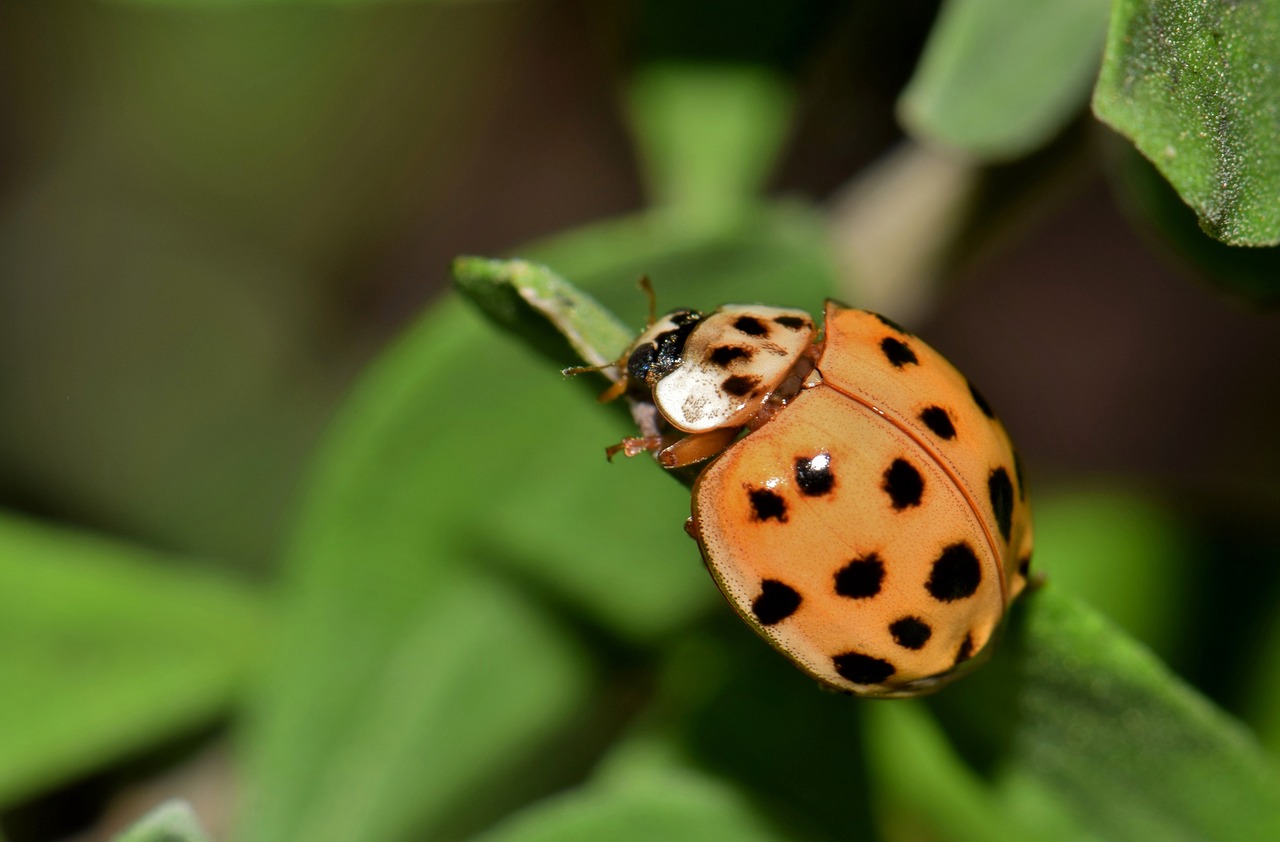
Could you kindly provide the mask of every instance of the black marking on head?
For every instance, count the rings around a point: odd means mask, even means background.
[[[835,590],[838,595],[853,599],[864,599],[879,595],[885,573],[884,563],[876,553],[870,553],[860,558],[854,559],[835,573]]]
[[[922,410],[919,416],[922,422],[938,437],[945,440],[952,440],[956,434],[955,428],[947,410],[934,404]]]
[[[855,684],[880,684],[893,675],[896,671],[895,667],[888,661],[856,652],[849,652],[834,656],[832,660],[836,671],[840,676]]]
[[[909,364],[918,364],[918,357],[908,344],[892,337],[885,337],[880,344],[881,349],[890,363],[899,369]]]
[[[633,383],[644,383],[651,386],[658,381],[656,375],[651,382],[649,376],[654,367],[658,352],[656,344],[651,343],[636,348],[631,354],[627,362],[627,377]]]
[[[924,488],[924,481],[919,471],[904,459],[899,458],[894,460],[884,473],[882,488],[890,497],[893,508],[898,511],[920,504]]]
[[[736,346],[721,346],[711,350],[708,358],[714,364],[721,367],[726,367],[733,362],[740,359],[750,360],[754,352],[751,348]]]
[[[732,375],[721,382],[721,388],[727,393],[736,397],[743,397],[752,393],[761,384],[761,377],[754,375]]]
[[[943,602],[950,602],[970,597],[976,592],[982,577],[981,565],[975,552],[965,541],[946,546],[933,563],[930,576],[925,586],[929,593],[936,599]]]
[[[778,324],[791,330],[798,330],[806,326],[807,320],[800,317],[786,315],[774,317],[773,321]]]
[[[957,652],[954,660],[953,667],[958,666],[972,657],[974,644],[973,643],[972,635],[966,635]]]
[[[867,311],[874,317],[886,326],[902,334],[910,336],[910,332],[894,321],[883,315],[875,312]]]
[[[771,626],[787,618],[797,610],[802,600],[800,594],[791,587],[780,581],[772,579],[764,579],[761,584],[761,593],[752,601],[752,611],[759,623],[765,626]]]
[[[1014,492],[1009,475],[1005,468],[999,467],[992,471],[989,476],[988,487],[990,503],[1001,534],[1006,542],[1010,539],[1014,501]]]
[[[812,497],[826,495],[831,491],[834,485],[835,479],[830,467],[830,455],[826,452],[821,452],[812,457],[796,457],[795,462],[795,477],[797,485],[803,495]]]
[[[1029,554],[1018,561],[1018,574],[1025,579],[1029,577],[1032,558],[1030,554]]]
[[[1013,452],[1015,477],[1017,483],[1019,499],[1025,502],[1026,496],[1026,490],[1024,478],[1022,462],[1018,451],[1014,448]]]
[[[665,316],[675,327],[656,336],[652,342],[634,350],[627,362],[628,378],[634,382],[643,383],[651,387],[681,364],[683,360],[683,350],[690,334],[701,320],[703,315],[695,311],[676,311]]]
[[[918,617],[908,616],[899,619],[890,624],[889,630],[894,640],[898,645],[911,650],[918,650],[922,648],[932,635],[932,628]]]
[[[734,322],[733,327],[743,333],[752,336],[767,336],[769,332],[768,326],[758,318],[752,316],[744,315],[738,317]]]
[[[991,407],[982,394],[972,383],[966,380],[969,389],[974,402],[987,418],[995,419],[995,415]]]
[[[787,519],[787,506],[783,497],[770,489],[762,489],[748,488],[748,493],[754,520],[761,522],[771,519],[779,523],[785,523]]]

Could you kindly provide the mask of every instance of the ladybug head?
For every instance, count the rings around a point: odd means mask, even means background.
[[[702,318],[702,314],[692,310],[676,310],[660,318],[640,335],[627,357],[626,365],[628,382],[650,388],[681,364],[684,347],[690,333]]]

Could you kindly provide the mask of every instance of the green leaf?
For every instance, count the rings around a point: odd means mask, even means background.
[[[43,789],[224,715],[254,666],[263,631],[260,598],[240,585],[138,548],[6,515],[0,519],[0,685],[0,803],[10,805]]]
[[[1146,645],[1162,652],[1172,652],[1189,642],[1182,635],[1196,633],[1188,628],[1185,619],[1191,612],[1191,580],[1188,549],[1196,538],[1180,519],[1151,496],[1112,482],[1104,487],[1061,489],[1034,500],[1037,547],[1035,566],[1046,571],[1052,586],[1076,594]]]
[[[190,805],[183,801],[171,801],[160,805],[115,838],[117,842],[209,842],[209,838],[202,829]]]
[[[1096,115],[1130,140],[1161,172],[1199,216],[1203,229],[1213,236],[1231,245],[1274,245],[1280,242],[1280,81],[1274,67],[1280,51],[1280,4],[1250,0],[1243,2],[1209,2],[1205,0],[1116,0],[1101,75],[1092,101]]]
[[[682,528],[689,502],[656,467],[639,460],[609,466],[602,451],[629,430],[593,402],[600,382],[565,380],[554,368],[579,362],[569,344],[553,369],[454,299],[441,304],[386,353],[359,383],[319,455],[289,555],[281,649],[249,719],[249,792],[261,795],[244,817],[243,834],[251,839],[389,839],[455,825],[477,802],[509,788],[501,779],[579,719],[593,675],[579,644],[532,599],[545,596],[567,622],[630,641],[651,641],[699,614],[716,594]],[[782,208],[750,213],[740,225],[709,237],[675,236],[659,214],[611,223],[545,244],[535,254],[559,253],[569,269],[591,266],[617,297],[644,311],[633,279],[649,269],[662,297],[725,299],[721,288],[819,303],[830,279],[819,217],[805,209]],[[545,352],[555,347],[539,320],[566,314],[606,361],[620,352],[617,322],[572,290],[528,263],[458,262],[464,289],[491,315]]]
[[[1121,147],[1108,156],[1108,174],[1117,186],[1120,196],[1141,228],[1153,231],[1163,246],[1176,256],[1176,269],[1192,272],[1222,291],[1255,306],[1280,306],[1280,246],[1253,248],[1233,247],[1211,237],[1199,226],[1195,212],[1187,206],[1154,166],[1130,146],[1117,138],[1114,147]]]
[[[255,666],[264,631],[259,597],[240,585],[137,548],[4,515],[0,521],[0,724],[0,804],[11,804],[48,787],[203,724],[225,713]]]
[[[791,93],[780,78],[758,66],[657,63],[640,69],[630,87],[630,113],[649,190],[655,203],[679,216],[682,224],[701,231],[737,221],[755,202],[790,126]]]
[[[723,781],[667,758],[613,757],[603,772],[587,785],[537,804],[521,812],[479,837],[475,842],[595,842],[606,838],[620,842],[658,840],[701,842],[712,838],[763,842],[791,838],[778,832],[745,794]],[[635,754],[625,747],[621,754]]]
[[[916,71],[900,99],[898,109],[901,122],[917,138],[961,151],[981,160],[1001,160],[1021,156],[1048,142],[1084,105],[1097,72],[1106,26],[1109,0],[948,0],[938,18]]]
[[[527,343],[563,367],[568,359],[565,340],[582,361],[591,366],[602,366],[618,360],[636,334],[590,297],[581,294],[547,267],[518,260],[507,261],[461,256],[453,262],[452,272],[455,283],[485,314],[511,333],[521,336]]]
[[[1280,839],[1280,777],[1251,734],[1178,679],[1151,654],[1098,615],[1051,583],[1014,610],[1013,625],[993,663],[940,696],[934,706],[973,758],[975,742],[984,743],[993,783],[1007,809],[1020,816],[1053,815],[1060,826],[1080,829],[1065,838],[1078,838],[1081,833],[1108,840]]]
[[[999,840],[1033,840],[1068,839],[1043,821],[1025,822],[1005,809],[993,788],[959,757],[936,722],[919,702],[905,701],[893,704],[875,704],[866,709],[865,731],[878,823],[888,839],[934,839],[958,842],[995,842]]]

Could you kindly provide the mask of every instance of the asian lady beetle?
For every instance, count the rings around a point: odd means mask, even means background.
[[[689,533],[698,543],[708,570],[736,612],[767,641],[822,684],[857,696],[900,697],[931,692],[966,671],[986,652],[1009,604],[1026,586],[1032,546],[1031,516],[1016,451],[988,403],[964,376],[927,344],[883,316],[827,302],[822,337],[803,311],[757,306],[727,306],[706,315],[682,309],[655,321],[625,353],[622,379],[606,396],[627,392],[649,417],[644,436],[626,439],[609,452],[652,453],[669,469],[707,461],[694,483]]]

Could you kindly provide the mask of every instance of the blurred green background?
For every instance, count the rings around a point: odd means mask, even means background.
[[[167,797],[187,798],[215,839],[647,839],[1140,839],[1192,827],[1190,838],[1249,838],[1280,825],[1272,766],[1280,744],[1280,327],[1277,247],[1233,248],[1210,238],[1162,176],[1125,140],[1113,54],[1093,103],[1119,135],[1088,109],[1106,43],[1146,26],[1134,3],[1090,3],[585,0],[339,2],[0,0],[0,836],[12,841],[108,838]],[[1018,442],[1036,499],[1037,566],[1050,580],[990,668],[927,703],[872,703],[823,694],[736,624],[681,529],[689,494],[643,460],[607,465],[602,449],[628,433],[625,415],[593,406],[602,381],[569,381],[547,361],[450,292],[449,261],[458,254],[529,257],[547,264],[639,328],[646,310],[634,280],[648,273],[664,308],[751,300],[816,308],[827,294],[889,315],[924,336],[982,386]],[[1235,77],[1249,107],[1223,149],[1245,185],[1208,217],[1166,155],[1156,161],[1214,230],[1253,194],[1275,197],[1278,82]],[[1130,663],[1140,686],[1094,696],[1037,682],[1073,656],[1036,648],[1057,632],[1082,650],[1079,676]],[[1280,12],[1218,20],[1233,60],[1277,49]],[[1157,737],[1125,761],[1146,714]],[[1056,704],[1067,741],[1023,725],[1055,721]],[[1273,217],[1267,207],[1241,214],[1256,233]],[[1192,798],[1200,776],[1220,776],[1222,788]],[[1105,616],[1080,620],[1061,598]]]

